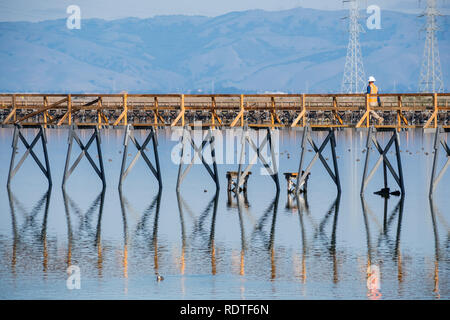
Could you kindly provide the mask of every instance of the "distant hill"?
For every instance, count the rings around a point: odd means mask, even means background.
[[[36,23],[20,22],[0,22],[0,92],[24,91],[35,92],[117,92],[125,90],[129,92],[256,92],[274,91],[285,92],[339,92],[340,88],[348,40],[346,20],[347,11],[324,11],[300,8],[275,12],[257,10],[230,13],[215,17],[172,15],[143,19],[131,18],[109,21],[94,19],[82,20],[82,30],[67,30],[65,20],[55,20]],[[383,92],[397,91],[406,92],[416,91],[424,43],[423,20],[414,15],[382,10],[382,30],[367,30],[362,36],[362,46],[366,75],[375,75]],[[450,39],[448,22],[442,19],[439,43],[445,86],[449,89],[450,63]]]

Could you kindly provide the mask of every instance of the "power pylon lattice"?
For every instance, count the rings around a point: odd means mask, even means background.
[[[419,91],[426,93],[442,93],[444,89],[443,79],[437,39],[436,34],[439,29],[436,22],[437,18],[440,14],[436,6],[436,0],[427,0],[426,8],[424,13],[420,17],[426,16],[426,27],[425,25],[426,37],[423,58],[420,75],[419,84]]]
[[[346,60],[342,82],[341,91],[344,93],[363,93],[365,86],[365,76],[362,55],[361,48],[359,40],[359,36],[363,29],[359,22],[360,17],[359,12],[358,0],[345,0],[342,2],[349,2],[349,43],[348,43]]]

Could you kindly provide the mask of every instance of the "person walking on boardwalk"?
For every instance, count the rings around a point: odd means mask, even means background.
[[[369,83],[367,87],[367,94],[369,94],[369,103],[371,107],[376,107],[381,105],[380,100],[380,99],[378,96],[379,89],[378,88],[375,84],[376,79],[372,76],[370,76],[368,80]]]
[[[378,97],[379,90],[377,86],[375,84],[376,79],[372,76],[370,76],[368,80],[369,83],[367,87],[367,94],[369,95],[368,100],[369,98],[369,106],[372,107],[376,107],[381,106],[381,102],[379,96]],[[384,119],[378,115],[375,111],[371,110],[370,109],[370,113],[377,119],[379,123],[382,123]]]

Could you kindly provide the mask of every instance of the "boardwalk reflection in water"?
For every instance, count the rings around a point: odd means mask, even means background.
[[[430,207],[430,212],[432,220],[433,231],[434,235],[435,252],[434,267],[434,285],[433,292],[437,299],[441,297],[440,293],[439,274],[439,265],[441,261],[448,264],[448,257],[447,255],[450,248],[450,229],[445,219],[438,208],[437,208],[433,197],[430,197],[429,201]],[[441,248],[439,237],[438,223],[437,218],[439,218],[439,221],[446,227],[447,233],[445,243],[443,243]],[[444,288],[444,290],[448,290],[448,288]],[[444,274],[448,276],[447,272]]]
[[[159,214],[161,199],[161,191],[160,189],[149,205],[144,211],[138,221],[135,228],[131,233],[131,235],[134,239],[133,243],[140,244],[143,254],[147,253],[147,249],[153,252],[153,265],[154,273],[158,275],[159,267],[158,238],[158,228]],[[130,233],[127,221],[128,212],[136,212],[132,206],[119,188],[119,194],[122,214],[123,226],[123,252],[122,256],[123,276],[125,279],[125,285],[124,289],[125,293],[128,293],[128,252]],[[152,215],[154,216],[152,226],[150,221]]]
[[[428,201],[428,191],[423,182],[428,180],[432,163],[431,151],[432,139],[415,131],[401,135],[402,159],[405,172],[415,172],[405,175],[405,197],[380,198],[372,193],[383,183],[382,177],[375,176],[363,199],[359,195],[366,134],[343,130],[336,132],[338,161],[340,166],[342,193],[337,195],[324,168],[317,166],[312,169],[307,193],[298,196],[284,192],[287,185],[280,183],[281,191],[277,192],[268,176],[260,175],[258,165],[253,166],[247,190],[237,195],[222,188],[219,192],[202,167],[194,165],[179,192],[175,192],[177,165],[169,161],[160,161],[164,190],[160,190],[153,178],[143,179],[149,172],[147,167],[138,163],[120,193],[115,187],[123,156],[121,148],[123,134],[109,135],[102,139],[107,187],[102,189],[88,164],[82,160],[66,191],[51,189],[41,193],[36,181],[41,182],[42,174],[25,161],[22,173],[16,176],[11,187],[0,192],[0,224],[0,298],[58,298],[243,299],[261,298],[272,299],[336,298],[341,299],[395,299],[400,298],[449,299],[449,269],[448,251],[450,244],[448,200],[444,193],[450,182],[444,175],[434,197]],[[281,131],[280,159],[279,168],[292,173],[298,167],[301,133]],[[66,134],[54,135],[48,136],[54,186],[61,181],[66,147]],[[81,290],[70,290],[66,288],[67,268],[75,264],[81,268]],[[158,139],[160,159],[169,159],[176,141],[170,141],[162,130]],[[9,151],[10,133],[0,130],[0,149]],[[236,169],[236,165],[218,165],[219,178],[225,178],[225,173]],[[0,181],[6,181],[8,171],[1,169]],[[156,273],[164,276],[164,281],[156,281]],[[324,160],[331,159],[328,151],[324,150]],[[8,161],[10,156],[2,153],[0,159]],[[311,132],[320,140],[322,132]]]
[[[7,188],[11,216],[13,236],[11,267],[12,272],[15,277],[16,273],[16,269],[18,250],[20,258],[23,257],[23,253],[27,251],[27,255],[31,254],[35,258],[35,250],[42,250],[42,268],[45,277],[48,267],[47,231],[47,226],[48,216],[51,194],[51,189],[47,190],[40,199],[33,207],[31,211],[27,212],[24,205],[16,198],[10,188]],[[18,212],[22,215],[25,221],[20,226],[16,218]],[[39,215],[42,215],[42,225],[39,224]],[[29,236],[29,240],[25,239]],[[30,243],[32,247],[28,247]]]
[[[205,209],[203,210],[198,218],[183,198],[180,192],[176,192],[179,210],[181,227],[182,245],[182,250],[181,263],[180,270],[183,275],[185,271],[185,256],[186,246],[193,242],[198,236],[203,243],[205,243],[211,257],[211,274],[216,275],[216,250],[214,238],[215,234],[215,227],[219,195],[217,192],[209,202]],[[193,229],[189,238],[186,237],[185,224],[184,216],[186,211],[193,222]],[[206,219],[211,215],[211,222],[210,231],[205,230],[204,224]]]
[[[67,255],[67,266],[73,265],[72,256],[73,247],[81,246],[90,248],[94,246],[97,250],[97,260],[98,276],[102,278],[102,267],[103,259],[101,239],[101,226],[105,196],[105,188],[103,188],[91,205],[88,210],[84,213],[77,203],[71,199],[69,195],[64,189],[62,190],[67,223],[68,246]],[[72,211],[78,219],[78,228],[74,232],[71,216]],[[97,220],[95,223],[95,214],[98,209]]]
[[[374,253],[381,248],[384,242],[386,246],[397,266],[397,277],[400,284],[403,280],[402,256],[400,250],[400,241],[402,218],[403,214],[404,196],[401,197],[388,217],[388,207],[389,197],[384,197],[384,203],[383,220],[381,225],[376,215],[369,207],[363,196],[361,196],[361,199],[367,238],[367,262],[368,278],[370,271],[374,265],[378,268],[378,259]],[[375,247],[373,246],[369,218],[370,218],[377,227],[379,231]],[[394,221],[398,214],[395,241],[392,240],[389,232]],[[368,297],[372,299],[378,299],[382,295],[378,292],[372,292],[369,287]]]
[[[339,211],[341,195],[339,192],[336,197],[336,198],[318,225],[313,219],[308,203],[307,193],[305,193],[303,198],[299,195],[296,197],[297,201],[297,206],[301,229],[302,239],[302,259],[301,278],[303,283],[305,283],[307,278],[305,257],[308,255],[307,248],[307,242],[305,234],[304,219],[305,215],[310,220],[314,230],[314,234],[312,238],[314,242],[319,241],[323,245],[333,264],[333,283],[337,283],[339,281],[338,270],[338,265],[336,255],[336,234]],[[333,218],[331,234],[331,238],[329,239],[324,230],[331,217]]]

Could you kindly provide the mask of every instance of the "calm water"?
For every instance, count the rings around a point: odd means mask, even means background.
[[[336,188],[319,161],[314,165],[309,183],[307,201],[301,200],[299,210],[295,199],[289,204],[283,173],[297,171],[300,152],[301,132],[284,130],[280,134],[280,176],[281,190],[278,196],[272,178],[260,174],[260,165],[253,166],[249,182],[248,199],[238,207],[236,198],[228,203],[225,173],[229,170],[237,170],[237,164],[218,165],[221,190],[216,196],[213,182],[202,165],[194,165],[182,185],[180,196],[175,191],[178,166],[171,161],[171,154],[178,141],[171,141],[171,130],[161,130],[159,136],[159,149],[164,188],[159,196],[156,181],[141,158],[125,181],[122,196],[117,188],[122,155],[123,130],[106,130],[102,132],[102,144],[107,182],[107,189],[102,194],[101,183],[85,157],[69,179],[65,193],[60,189],[67,147],[67,130],[51,129],[48,133],[50,161],[54,184],[52,191],[47,193],[47,182],[30,156],[12,182],[11,192],[7,191],[6,184],[11,152],[12,129],[2,128],[0,132],[0,298],[5,299],[248,299],[368,299],[373,296],[367,287],[368,265],[379,267],[379,296],[383,299],[450,299],[449,276],[450,170],[442,179],[434,196],[434,203],[430,204],[427,193],[432,163],[432,135],[418,130],[401,133],[401,148],[406,191],[406,198],[391,197],[387,202],[372,193],[382,187],[382,170],[378,171],[368,187],[364,202],[359,195],[365,152],[366,132],[346,130],[337,132],[337,151],[342,187],[342,196],[336,199]],[[81,290],[69,290],[66,286],[68,265],[78,265],[81,271]],[[321,140],[326,136],[322,133],[312,133],[315,140]],[[156,281],[155,272],[159,272],[166,279],[161,282]],[[389,136],[380,134],[379,138],[385,144]],[[78,145],[74,150],[73,159],[79,154]],[[330,158],[328,146],[323,156]],[[394,180],[390,178],[390,185],[396,189]],[[371,165],[378,157],[373,153]],[[28,130],[30,139],[35,130]],[[18,156],[25,151],[21,145]],[[313,153],[308,152],[307,164]],[[394,164],[393,153],[388,156]],[[92,147],[94,161],[96,153]],[[129,153],[136,154],[131,147]]]

